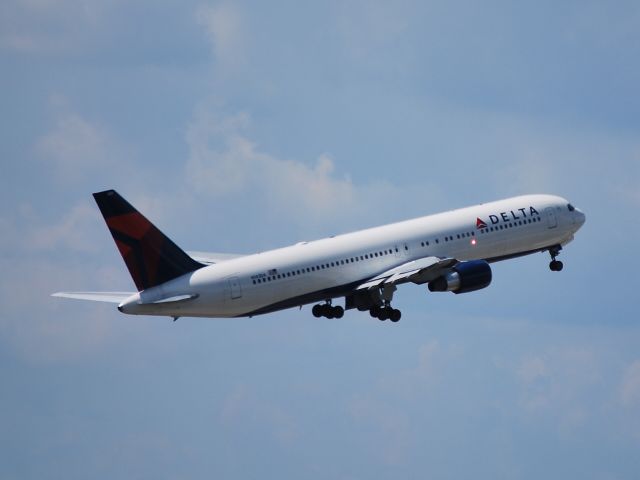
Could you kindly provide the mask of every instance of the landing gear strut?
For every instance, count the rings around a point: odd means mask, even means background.
[[[329,319],[336,318],[342,318],[344,314],[344,309],[340,306],[332,306],[330,301],[328,301],[324,304],[317,304],[313,306],[312,310],[312,314],[317,318],[324,317]]]
[[[562,271],[563,267],[563,263],[561,261],[557,260],[556,259],[556,258],[559,254],[562,248],[561,246],[556,246],[549,249],[549,251],[550,255],[552,259],[552,260],[549,265],[550,270],[553,271],[558,271],[556,272]]]
[[[369,310],[371,317],[384,321],[388,319],[395,323],[399,321],[401,317],[401,313],[400,310],[392,308],[391,303],[393,295],[397,288],[394,284],[385,284],[380,288],[371,292],[373,303]]]

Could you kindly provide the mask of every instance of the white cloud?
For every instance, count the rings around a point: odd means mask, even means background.
[[[478,174],[469,178],[483,178],[483,190],[501,197],[529,193],[554,193],[562,195],[578,195],[574,201],[579,204],[580,198],[590,198],[591,193],[596,189],[605,193],[632,198],[640,177],[640,144],[637,138],[625,132],[612,131],[582,123],[567,124],[565,117],[547,118],[514,111],[477,108],[472,106],[438,103],[434,110],[443,123],[457,125],[459,138],[464,138],[463,142],[453,142],[448,147],[448,156]],[[447,138],[450,132],[442,131],[443,138]],[[603,183],[602,179],[613,179],[617,180]],[[473,152],[468,148],[473,144]]]
[[[77,205],[58,222],[50,225],[40,225],[34,226],[26,233],[24,241],[27,247],[39,250],[50,250],[66,248],[72,251],[89,252],[96,252],[100,250],[99,244],[96,240],[96,231],[98,215],[96,208],[87,202]]]
[[[321,154],[312,165],[293,160],[283,160],[261,151],[244,133],[249,123],[249,115],[243,114],[221,118],[204,108],[196,110],[195,117],[187,132],[187,142],[191,153],[186,168],[188,182],[199,194],[214,197],[243,194],[250,194],[262,208],[299,222],[324,220],[329,218],[338,219],[359,214],[373,215],[379,209],[398,200],[400,192],[389,184],[380,183],[361,186],[357,186],[345,175],[340,177],[335,174],[335,163],[329,154]]]
[[[2,250],[4,254],[0,256],[0,302],[3,306],[3,312],[0,316],[0,347],[7,347],[29,363],[44,364],[75,361],[98,354],[120,335],[126,335],[121,325],[114,324],[114,317],[120,315],[113,305],[68,301],[50,297],[53,292],[64,290],[133,290],[133,286],[122,262],[106,266],[100,263],[106,244],[112,249],[106,255],[111,259],[117,259],[116,247],[110,240],[98,211],[88,199],[52,221],[44,220],[36,208],[29,204],[18,205],[12,217],[0,218],[0,226],[7,226],[7,235],[2,236]],[[131,327],[124,328],[131,333]]]
[[[33,258],[56,251],[94,254],[102,250],[100,246],[104,241],[106,228],[98,210],[89,197],[64,212],[55,213],[55,218],[44,219],[41,213],[33,204],[27,203],[17,205],[15,209],[7,213],[7,217],[0,217],[0,227],[4,233],[0,239],[0,245],[4,252],[11,252],[15,255]]]
[[[217,61],[223,64],[225,68],[242,66],[245,61],[247,34],[243,16],[237,6],[225,3],[216,5],[201,5],[196,11],[196,18],[199,24],[203,26],[210,42],[212,50]]]
[[[43,138],[40,143],[40,148],[44,151],[51,154],[57,161],[68,163],[70,167],[77,168],[83,163],[87,161],[87,157],[92,157],[100,148],[104,143],[104,134],[80,116],[72,113],[59,118],[58,119],[54,130]]]
[[[52,167],[55,178],[65,183],[81,180],[92,174],[100,173],[116,167],[113,158],[115,154],[114,141],[110,138],[105,129],[91,122],[77,113],[71,111],[65,106],[59,106],[66,101],[53,97],[52,102],[57,110],[53,128],[36,142],[36,152]]]

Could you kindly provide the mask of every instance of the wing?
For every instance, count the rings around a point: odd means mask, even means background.
[[[362,284],[356,287],[356,291],[361,290],[367,290],[380,287],[387,285],[393,285],[410,282],[418,284],[423,284],[431,281],[441,276],[446,271],[460,262],[453,258],[443,258],[430,256],[411,261],[389,270]]]
[[[378,275],[357,286],[352,292],[345,297],[345,309],[357,308],[361,310],[369,310],[376,306],[380,306],[391,301],[397,284],[412,282],[418,284],[428,283],[444,275],[460,262],[456,259],[430,256],[408,262]]]
[[[244,256],[240,254],[218,253],[203,252],[195,251],[186,252],[190,257],[199,262],[208,265],[219,263]]]
[[[56,297],[68,298],[75,299],[93,301],[113,303],[119,304],[136,293],[132,292],[59,292],[51,295],[51,296]]]

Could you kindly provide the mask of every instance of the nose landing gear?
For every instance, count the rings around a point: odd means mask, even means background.
[[[555,259],[559,254],[563,247],[559,246],[552,247],[549,251],[552,261],[550,262],[549,267],[551,271],[555,271],[557,272],[562,271],[563,267],[563,262]]]

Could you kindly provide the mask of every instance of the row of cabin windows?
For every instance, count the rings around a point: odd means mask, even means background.
[[[269,282],[279,279],[292,277],[325,269],[327,269],[351,263],[367,260],[392,254],[399,251],[397,247],[395,248],[352,257],[327,263],[290,271],[285,273],[270,275],[264,278],[256,279],[253,280],[253,284],[257,284]]]
[[[456,235],[457,239],[460,239],[475,236],[475,232],[465,232],[457,234]],[[445,236],[443,240],[446,242],[453,241],[455,236],[451,235],[449,236]],[[421,244],[422,247],[430,246],[430,241],[422,241]],[[439,244],[440,242],[439,238],[435,238],[437,239],[434,239],[435,244]]]
[[[393,254],[394,252],[398,253],[398,248],[394,246],[394,249],[390,249],[358,256],[348,258],[332,262],[290,271],[285,273],[273,275],[263,278],[253,280],[253,284],[264,283],[279,279],[296,276],[351,263],[362,261]],[[480,230],[481,234],[505,229],[541,221],[541,217],[536,217],[492,227],[484,228]],[[469,238],[475,236],[475,232],[464,232],[455,235],[457,239]],[[454,241],[454,235],[444,236],[444,242]],[[430,241],[421,241],[421,247],[430,246]],[[440,243],[439,237],[433,240],[436,244]],[[409,250],[405,244],[405,250]]]
[[[542,221],[540,217],[531,218],[493,227],[487,227],[480,230],[480,234],[506,229]],[[455,235],[458,240],[475,236],[475,232],[464,232]],[[443,237],[445,242],[453,241],[455,236],[451,235]],[[425,247],[430,246],[430,241],[422,241],[420,246]],[[440,242],[439,238],[434,239],[435,244],[439,244]]]
[[[484,234],[484,233],[513,228],[517,226],[521,226],[542,221],[542,217],[534,217],[528,219],[516,221],[497,226],[489,227],[481,229],[480,233]]]

